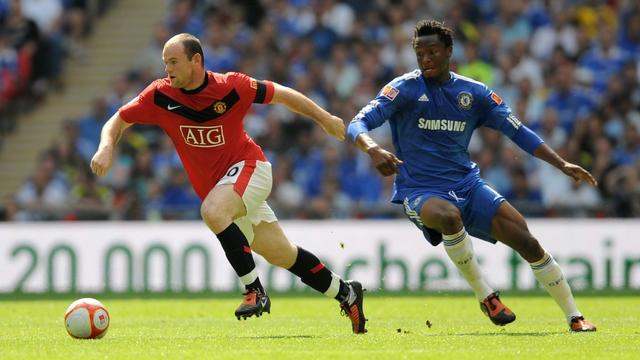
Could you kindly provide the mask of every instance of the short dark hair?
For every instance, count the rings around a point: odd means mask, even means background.
[[[182,33],[177,35],[176,34],[176,39],[183,45],[185,53],[188,59],[191,60],[195,54],[200,54],[202,62],[204,66],[204,56],[201,44],[198,38],[193,35],[186,33]]]
[[[434,20],[420,20],[416,25],[414,30],[413,43],[414,48],[417,46],[418,38],[422,36],[437,35],[440,41],[447,47],[453,46],[453,31],[449,28],[445,26],[443,22],[441,22]]]

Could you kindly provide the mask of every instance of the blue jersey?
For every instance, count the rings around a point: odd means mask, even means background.
[[[385,121],[389,121],[397,157],[403,161],[395,180],[395,189],[392,201],[400,204],[407,193],[418,188],[428,188],[445,192],[466,189],[479,181],[479,168],[469,157],[468,147],[473,131],[479,127],[485,126],[501,131],[527,152],[532,153],[543,141],[521,123],[499,96],[492,91],[484,84],[451,72],[449,81],[442,83],[423,77],[419,69],[396,78],[384,87],[378,95],[354,117],[349,127],[349,135],[354,141],[358,134],[381,126]]]

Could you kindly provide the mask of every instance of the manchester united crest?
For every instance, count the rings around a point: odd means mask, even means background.
[[[469,110],[472,106],[473,102],[473,97],[471,93],[464,91],[459,93],[457,97],[458,105],[461,109],[465,110]]]
[[[213,106],[214,111],[219,114],[221,114],[225,112],[227,108],[227,107],[226,103],[222,101],[217,101]]]

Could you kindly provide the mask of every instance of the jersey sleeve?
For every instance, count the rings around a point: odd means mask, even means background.
[[[383,87],[375,99],[371,101],[359,111],[351,121],[348,127],[347,132],[351,140],[355,141],[356,137],[361,133],[370,131],[380,126],[386,121],[402,107],[406,101],[408,89],[405,81],[396,79]]]
[[[251,103],[267,104],[271,102],[274,94],[274,86],[273,82],[266,80],[257,80],[245,74],[236,72],[231,72],[227,74],[233,85],[237,90],[241,98],[249,97]]]
[[[544,142],[540,137],[521,122],[512,112],[509,106],[507,106],[497,94],[484,85],[483,92],[480,97],[481,101],[481,113],[484,114],[482,121],[482,125],[499,131],[509,138],[521,148],[532,155],[536,148]]]
[[[481,121],[480,125],[486,126],[503,132],[506,136],[510,136],[520,127],[521,123],[518,119],[513,116],[510,108],[500,97],[500,96],[484,85],[479,91]]]
[[[157,115],[155,116],[156,107],[154,103],[153,96],[156,88],[155,82],[146,87],[141,93],[119,109],[119,114],[122,119],[128,123],[151,124],[156,124]]]

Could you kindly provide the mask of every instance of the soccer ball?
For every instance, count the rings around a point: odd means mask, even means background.
[[[82,298],[73,302],[67,309],[64,316],[65,324],[67,332],[74,338],[91,339],[97,339],[101,338],[106,334],[110,321],[109,315],[103,304],[97,300],[92,298]]]

